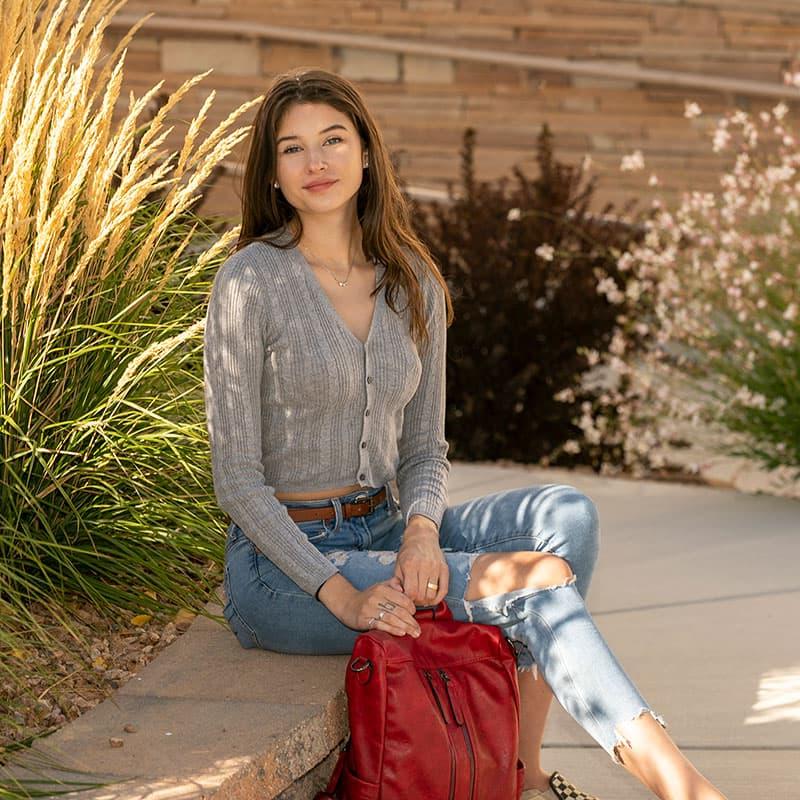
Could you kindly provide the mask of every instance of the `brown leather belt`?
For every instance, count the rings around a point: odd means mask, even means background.
[[[386,489],[384,486],[378,493],[369,497],[365,496],[363,500],[358,497],[352,502],[342,504],[343,517],[361,516],[370,513],[386,499]],[[335,519],[336,511],[334,505],[322,507],[308,507],[286,508],[289,515],[294,521],[324,520]]]

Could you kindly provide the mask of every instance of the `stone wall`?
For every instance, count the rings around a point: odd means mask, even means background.
[[[240,103],[264,92],[273,74],[296,65],[315,65],[334,70],[356,81],[376,116],[390,148],[398,153],[402,177],[412,185],[440,190],[459,177],[459,147],[466,126],[477,128],[476,177],[489,180],[509,173],[512,164],[535,176],[534,142],[543,121],[554,129],[557,157],[576,164],[588,153],[599,179],[596,207],[608,201],[620,204],[635,196],[644,201],[655,193],[669,201],[688,188],[712,189],[727,159],[710,151],[713,116],[735,107],[756,111],[773,107],[778,100],[741,91],[706,90],[624,78],[597,77],[437,56],[437,45],[600,62],[780,84],[800,42],[800,4],[789,0],[613,0],[387,0],[375,3],[352,0],[165,0],[125,5],[110,30],[109,44],[144,13],[155,12],[129,45],[119,111],[127,107],[128,89],[139,95],[163,77],[166,91],[173,91],[186,77],[214,68],[180,105],[179,121],[197,112],[211,88],[217,91],[212,121],[220,120]],[[277,33],[259,34],[257,26],[283,26],[308,32],[355,34],[427,44],[426,53],[380,52],[361,45],[287,41]],[[238,213],[238,178],[229,174],[214,191],[206,208],[235,217]],[[638,148],[645,156],[645,172],[620,172],[620,159]],[[709,115],[690,120],[683,117],[685,100],[695,100]],[[159,28],[158,21],[183,18],[178,30]],[[242,165],[246,150],[243,144],[231,160]],[[661,179],[658,187],[647,186],[652,171]],[[186,130],[178,122],[173,142]],[[212,22],[208,30],[194,28]]]

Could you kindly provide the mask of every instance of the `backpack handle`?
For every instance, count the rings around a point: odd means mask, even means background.
[[[453,618],[452,613],[444,598],[436,606],[417,606],[414,617],[419,621],[452,620]]]

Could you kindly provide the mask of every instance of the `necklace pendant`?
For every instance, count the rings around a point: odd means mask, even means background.
[[[347,285],[347,281],[342,282],[337,279],[337,283],[338,283],[340,287],[344,287]]]

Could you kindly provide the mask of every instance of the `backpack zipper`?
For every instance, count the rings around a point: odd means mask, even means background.
[[[464,737],[470,764],[470,789],[469,800],[473,800],[475,789],[475,776],[476,770],[475,757],[470,735],[464,718],[460,708],[456,710],[457,706],[454,704],[449,685],[452,679],[450,675],[443,669],[439,667],[438,671],[443,682],[450,707],[454,719],[460,728]]]
[[[429,670],[422,670],[428,682],[435,701],[445,726],[445,730],[450,754],[450,773],[449,800],[454,800],[456,780],[456,755],[454,746],[451,738],[447,715],[441,702],[431,674]]]

